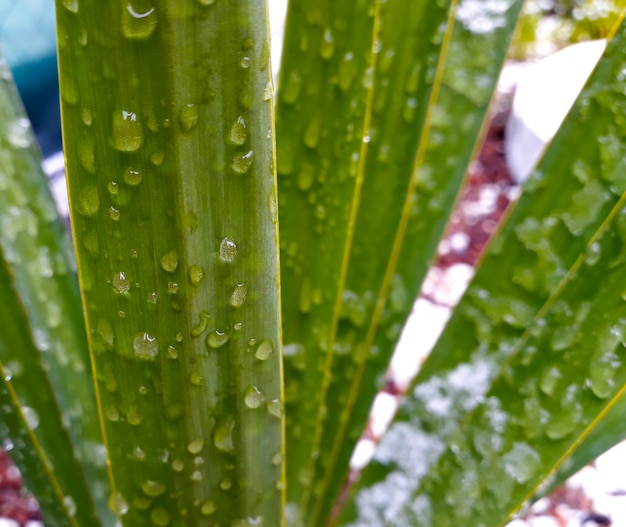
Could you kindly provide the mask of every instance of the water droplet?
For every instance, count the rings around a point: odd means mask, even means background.
[[[321,126],[321,120],[319,115],[315,115],[309,122],[305,130],[304,137],[304,142],[306,146],[312,149],[316,148],[318,146],[320,134]]]
[[[189,380],[190,383],[195,386],[201,386],[204,384],[204,380],[202,375],[197,371],[193,371],[190,375]]]
[[[230,338],[230,334],[227,332],[220,332],[216,330],[209,333],[206,338],[206,344],[211,348],[219,348],[226,344]]]
[[[243,154],[236,154],[233,159],[232,167],[235,172],[239,174],[245,174],[250,168],[253,162],[254,158],[254,152],[251,150]]]
[[[129,509],[128,503],[120,492],[116,492],[111,495],[109,502],[109,507],[112,512],[117,515],[120,516],[127,514]]]
[[[286,81],[281,91],[282,100],[287,104],[294,104],[298,100],[301,89],[303,83],[302,78],[299,73],[295,71],[291,71],[287,77]]]
[[[220,482],[220,488],[223,490],[228,490],[232,488],[232,481],[229,479],[225,479]]]
[[[238,145],[242,145],[245,143],[247,136],[247,127],[243,117],[241,115],[233,125],[232,125],[229,139],[231,143]]]
[[[133,343],[134,350],[137,357],[144,360],[153,360],[157,357],[159,350],[158,343],[155,337],[152,336],[147,333],[140,333],[135,336]]]
[[[176,459],[172,461],[172,469],[177,472],[182,472],[184,469],[184,463],[182,460]]]
[[[78,0],[63,0],[62,2],[64,7],[71,12],[76,13],[77,13],[79,9],[79,5]]]
[[[241,58],[240,64],[242,69],[246,69],[249,68],[250,64],[250,57],[245,56]]]
[[[163,162],[165,156],[165,152],[161,150],[155,152],[150,155],[150,161],[153,165],[158,166],[160,166]]]
[[[79,193],[79,198],[78,211],[81,215],[88,216],[94,216],[98,212],[100,204],[99,194],[97,186],[92,184],[93,185],[88,185],[81,189]]]
[[[243,323],[241,322],[237,322],[233,325],[233,329],[236,331],[240,331],[243,327]]]
[[[284,410],[281,401],[277,399],[274,399],[266,403],[267,409],[270,414],[278,418],[282,418],[284,414]]]
[[[254,386],[251,386],[246,389],[244,396],[244,401],[247,407],[253,409],[259,408],[263,403],[265,399],[263,395],[258,388]]]
[[[202,267],[194,264],[189,267],[188,276],[190,281],[193,286],[198,286],[205,276],[204,271]]]
[[[116,293],[121,294],[128,294],[131,288],[131,283],[126,277],[125,272],[120,272],[115,274],[114,275],[112,281],[112,286]]]
[[[184,405],[181,403],[170,403],[165,408],[165,414],[168,420],[172,421],[176,421],[184,415]]]
[[[160,260],[161,267],[167,272],[171,273],[175,272],[178,266],[178,255],[176,251],[172,250],[163,255]]]
[[[264,101],[270,101],[273,97],[273,86],[271,82],[267,82],[265,89],[264,87],[263,97]]]
[[[115,221],[119,221],[121,216],[121,215],[120,211],[111,206],[109,209],[109,214],[112,220]]]
[[[26,117],[21,117],[16,119],[8,124],[7,139],[12,146],[16,148],[28,148],[33,142],[33,136],[30,127],[30,122]]]
[[[136,186],[141,183],[142,179],[142,173],[137,170],[129,167],[125,169],[123,177],[125,183],[130,186]]]
[[[354,60],[354,54],[351,52],[349,52],[344,55],[342,62],[339,64],[338,73],[338,83],[341,90],[345,93],[349,90],[356,72],[356,65]]]
[[[283,455],[282,451],[278,451],[272,456],[271,463],[276,466],[277,466],[281,464],[283,459]]]
[[[167,527],[171,520],[171,516],[167,510],[162,507],[158,506],[151,510],[150,516],[152,523],[158,527]]]
[[[76,505],[74,499],[70,496],[65,496],[63,499],[63,503],[65,508],[67,512],[70,517],[74,517],[76,513]]]
[[[528,482],[537,472],[541,470],[542,466],[541,458],[537,452],[525,443],[515,442],[510,451],[503,455],[502,460],[506,473],[516,481],[521,484]]]
[[[122,33],[126,38],[135,39],[147,39],[154,31],[158,22],[157,14],[154,7],[146,10],[137,10],[129,3],[123,12],[122,19]]]
[[[245,302],[247,295],[247,289],[244,283],[236,284],[236,285],[231,295],[230,300],[230,305],[236,308],[241,307]]]
[[[320,44],[320,54],[322,58],[327,60],[331,58],[334,52],[335,46],[333,36],[331,31],[328,27],[324,32]]]
[[[140,485],[145,495],[152,497],[156,497],[162,495],[165,491],[167,487],[164,483],[157,481],[151,480],[147,480]]]
[[[257,348],[255,354],[256,358],[263,361],[269,359],[273,352],[273,347],[271,339],[263,339]]]
[[[214,514],[217,509],[214,502],[212,500],[208,500],[203,503],[200,509],[201,514],[208,516]]]
[[[197,0],[200,5],[205,6],[209,6],[215,4],[216,0]]]
[[[123,152],[132,152],[137,150],[142,146],[143,140],[143,135],[142,126],[135,112],[121,110],[114,112],[112,118],[112,128],[111,145],[117,150]]]
[[[187,446],[187,448],[188,452],[194,455],[199,454],[202,450],[204,446],[204,439],[198,438],[200,439],[195,439],[190,442]]]
[[[198,337],[207,329],[209,321],[210,321],[211,317],[206,311],[201,311],[199,315],[199,323],[191,329],[191,335],[194,337]]]
[[[219,252],[221,260],[225,262],[232,262],[236,259],[238,252],[238,248],[235,242],[229,238],[225,237],[220,243]]]
[[[138,410],[136,406],[132,405],[129,409],[126,415],[127,422],[132,426],[136,426],[140,425],[143,420],[143,416],[139,414]]]
[[[193,104],[185,104],[179,111],[179,124],[183,132],[186,133],[190,131],[196,127],[199,119],[199,114],[197,106]]]
[[[191,480],[194,481],[202,481],[203,477],[201,472],[199,471],[194,471],[191,476]]]
[[[225,452],[234,452],[233,433],[235,425],[235,420],[229,419],[222,422],[216,427],[213,440],[216,448]]]
[[[91,109],[87,108],[83,108],[81,112],[81,118],[83,122],[86,126],[91,126],[93,123],[93,113]]]
[[[173,282],[168,282],[167,287],[167,289],[168,293],[173,295],[178,293],[179,287],[177,283]]]
[[[120,418],[119,412],[115,406],[111,405],[110,405],[105,408],[104,413],[106,418],[110,421],[114,422],[118,422]]]
[[[26,406],[22,406],[22,413],[25,420],[26,424],[30,430],[35,430],[39,425],[39,417],[36,411],[32,407]]]

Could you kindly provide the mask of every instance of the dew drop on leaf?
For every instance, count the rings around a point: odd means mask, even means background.
[[[161,482],[152,480],[147,480],[141,484],[141,488],[145,495],[152,497],[156,497],[161,495],[165,492],[166,488],[165,484]]]
[[[147,39],[154,31],[157,26],[158,20],[156,11],[154,7],[146,9],[140,9],[136,8],[129,2],[123,11],[122,18],[122,32],[125,37],[131,39]]]
[[[86,185],[79,193],[79,203],[78,212],[82,215],[90,217],[98,213],[100,202],[98,189],[96,185]]]
[[[199,454],[202,450],[204,446],[204,440],[200,438],[199,439],[195,439],[189,442],[187,446],[187,448],[188,452],[194,455]]]
[[[220,242],[219,252],[221,260],[225,262],[232,262],[236,259],[238,252],[238,248],[235,242],[231,238],[226,237]]]
[[[230,305],[236,308],[241,307],[245,302],[247,295],[247,289],[245,284],[241,283],[236,285],[231,295],[230,300]]]
[[[173,273],[175,272],[178,266],[178,256],[177,251],[173,250],[166,253],[161,257],[160,262],[161,266],[166,272]]]
[[[166,527],[170,524],[171,517],[170,513],[164,508],[160,506],[158,506],[151,510],[150,516],[152,523],[158,527]]]
[[[126,277],[125,273],[120,271],[120,272],[114,274],[112,281],[112,286],[116,293],[121,294],[125,294],[129,292],[131,288],[131,283]]]
[[[255,354],[256,358],[263,361],[269,358],[273,352],[273,347],[272,343],[270,339],[263,339],[257,348]]]
[[[152,336],[147,333],[140,333],[135,336],[133,343],[133,348],[137,357],[144,360],[154,360],[158,354],[159,350],[158,343],[155,337]]]
[[[231,143],[238,145],[242,145],[245,143],[247,136],[247,127],[244,119],[241,115],[234,123],[231,128],[229,139]]]
[[[211,500],[208,500],[203,503],[200,509],[201,514],[207,516],[211,515],[215,513],[216,509],[215,503]]]
[[[239,174],[243,174],[247,173],[251,166],[253,162],[254,158],[254,153],[251,149],[247,152],[242,154],[236,154],[233,159],[232,167],[235,172]]]
[[[109,500],[109,507],[112,512],[117,515],[120,516],[124,515],[128,513],[129,508],[128,504],[123,495],[119,492],[114,492],[111,496]]]
[[[263,395],[259,389],[255,386],[251,386],[246,389],[244,396],[244,401],[247,407],[253,409],[259,408],[263,403],[265,399]]]
[[[227,332],[220,332],[216,330],[209,333],[206,338],[206,344],[211,348],[217,349],[221,347],[227,343],[230,338],[230,334]]]
[[[25,405],[22,409],[22,413],[27,425],[30,430],[35,430],[39,425],[39,417],[37,413],[33,408]]]
[[[142,180],[142,176],[141,172],[133,168],[129,167],[125,169],[123,177],[125,183],[130,186],[136,186],[140,184]]]
[[[123,152],[132,152],[137,150],[143,145],[143,135],[142,126],[135,112],[122,110],[114,112],[112,118],[112,128],[111,145],[117,150]]]
[[[178,120],[182,131],[186,133],[194,129],[197,125],[199,118],[199,114],[197,106],[193,104],[185,104],[179,111]]]

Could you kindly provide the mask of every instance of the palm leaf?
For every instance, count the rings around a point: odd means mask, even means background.
[[[106,460],[97,421],[94,417],[95,403],[82,316],[79,309],[76,277],[73,271],[64,231],[40,165],[40,157],[33,143],[33,135],[6,65],[0,56],[0,225],[0,319],[3,323],[0,339],[0,364],[3,379],[1,388],[3,436],[11,447],[10,453],[19,463],[27,484],[37,494],[44,519],[51,525],[99,524],[91,494],[95,495],[99,513],[107,520],[106,487],[102,481]]]
[[[111,503],[125,525],[237,525],[263,518],[268,525],[282,524],[282,410],[277,260],[277,212],[271,113],[271,82],[265,5],[257,2],[235,4],[208,1],[164,0],[149,3],[116,1],[107,3],[57,2],[63,128],[73,228],[100,410],[110,460],[113,491]]]
[[[626,378],[619,367],[624,346],[621,334],[624,279],[621,271],[625,180],[620,169],[624,131],[622,120],[621,72],[626,58],[622,49],[626,31],[621,27],[566,122],[551,145],[512,214],[407,397],[398,416],[376,454],[376,462],[366,472],[342,523],[377,524],[412,522],[416,525],[454,525],[461,519],[481,525],[500,525],[531,496],[533,490],[569,456],[621,396]],[[397,499],[383,503],[377,496],[395,494]],[[587,142],[588,133],[603,138],[598,142]],[[408,450],[407,444],[420,445]]]

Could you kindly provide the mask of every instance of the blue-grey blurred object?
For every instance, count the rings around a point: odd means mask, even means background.
[[[4,57],[11,67],[17,86],[42,149],[43,155],[47,156],[61,149],[61,138],[55,28],[54,0],[0,0],[0,46]]]

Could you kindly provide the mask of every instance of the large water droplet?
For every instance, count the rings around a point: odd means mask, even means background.
[[[241,115],[233,125],[232,125],[229,139],[231,143],[238,145],[242,145],[245,143],[247,136],[247,127],[243,117]]]
[[[209,501],[204,502],[201,507],[200,510],[201,514],[208,516],[214,514],[217,509],[215,503],[211,500],[207,500]]]
[[[197,286],[201,283],[205,275],[204,270],[201,266],[193,264],[189,268],[188,274],[189,278],[192,285]]]
[[[171,517],[170,513],[164,508],[160,506],[158,506],[151,510],[150,516],[152,523],[158,527],[166,527],[170,524]]]
[[[259,389],[255,386],[251,386],[246,389],[244,396],[244,402],[248,408],[255,409],[260,407],[264,403],[265,399],[263,395]]]
[[[109,507],[112,512],[117,515],[120,516],[127,514],[129,509],[128,503],[120,492],[116,492],[111,495],[109,502]]]
[[[94,216],[98,212],[100,204],[99,192],[97,186],[92,184],[84,187],[79,191],[79,196],[78,211],[81,215],[88,216]]]
[[[238,248],[235,242],[229,238],[225,237],[220,243],[219,252],[221,260],[225,262],[232,262],[236,259],[238,252]]]
[[[194,455],[199,454],[202,450],[204,446],[204,439],[199,438],[193,440],[188,443],[187,448],[188,452]]]
[[[199,114],[197,106],[193,104],[187,104],[182,107],[179,111],[179,124],[183,132],[186,133],[190,131],[196,127],[199,119]]]
[[[232,167],[235,172],[239,174],[245,174],[250,168],[253,162],[254,158],[254,152],[251,150],[243,154],[237,154],[233,157]]]
[[[206,344],[211,348],[217,349],[221,347],[227,343],[230,338],[230,334],[227,332],[220,332],[216,330],[209,333],[206,338]]]
[[[512,447],[502,458],[506,473],[516,481],[521,484],[528,482],[542,467],[541,459],[538,453],[525,443],[515,442]]]
[[[133,343],[133,347],[138,358],[145,360],[154,360],[158,354],[159,350],[158,343],[155,337],[152,336],[147,333],[140,333],[135,336]]]
[[[76,513],[76,504],[73,498],[73,497],[68,495],[63,498],[63,503],[67,512],[70,517],[74,517]]]
[[[318,146],[320,134],[321,126],[321,121],[320,117],[316,114],[309,122],[305,130],[304,137],[304,142],[306,146],[312,149],[316,148]]]
[[[117,150],[123,152],[132,152],[137,150],[142,146],[143,140],[143,135],[142,126],[135,112],[127,111],[123,110],[114,112],[112,118],[112,128],[111,145]]]
[[[273,347],[271,339],[263,339],[257,348],[255,354],[256,358],[263,361],[269,359],[273,352]]]
[[[131,283],[126,277],[125,272],[119,272],[114,275],[112,281],[112,286],[116,293],[121,294],[128,294],[131,288]]]
[[[171,273],[175,272],[178,266],[178,255],[176,251],[172,250],[162,256],[160,262],[163,269],[167,272]]]
[[[140,485],[145,495],[152,497],[156,497],[162,495],[165,491],[167,487],[164,483],[157,481],[151,480],[147,480]]]
[[[39,425],[39,417],[36,411],[32,407],[26,406],[22,406],[22,413],[27,425],[30,430],[35,430]]]
[[[26,148],[32,145],[33,137],[30,127],[30,123],[28,119],[24,117],[22,117],[12,121],[8,124],[7,139],[12,146],[18,148]]]
[[[76,13],[78,12],[79,8],[79,4],[78,0],[63,0],[62,3],[65,8],[71,12]]]
[[[125,169],[123,177],[125,183],[130,186],[137,186],[142,180],[142,173],[137,170],[133,168],[129,167]]]
[[[331,30],[327,28],[322,35],[322,39],[320,43],[320,54],[323,59],[330,59],[334,53],[335,45],[333,37]]]
[[[158,22],[157,14],[154,7],[147,9],[135,9],[129,2],[123,12],[122,19],[122,32],[125,37],[132,39],[147,39],[154,31]]]
[[[132,426],[136,426],[140,425],[143,420],[143,416],[138,412],[137,406],[131,405],[126,415],[127,422]]]
[[[231,295],[230,299],[230,303],[232,307],[238,308],[242,306],[245,302],[247,295],[247,289],[244,283],[240,284],[237,284],[234,289]]]
[[[233,433],[235,425],[235,420],[230,419],[220,423],[216,428],[214,434],[214,443],[215,447],[224,452],[234,452]]]
[[[267,409],[269,413],[275,417],[279,418],[283,418],[284,412],[283,405],[280,400],[274,399],[266,403]]]

